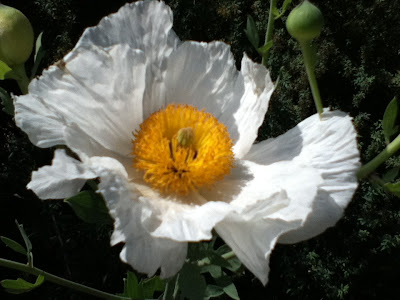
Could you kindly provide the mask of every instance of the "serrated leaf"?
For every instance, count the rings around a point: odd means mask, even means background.
[[[146,298],[153,298],[154,294],[155,291],[161,292],[165,290],[165,283],[160,277],[156,276],[155,277],[148,279],[143,280],[143,282],[139,283],[142,285],[143,293],[143,297]]]
[[[26,250],[22,245],[15,241],[6,237],[2,236],[0,238],[3,243],[16,252],[17,252],[23,255],[27,255],[27,251]]]
[[[255,24],[254,19],[249,15],[247,19],[247,25],[245,30],[244,30],[246,35],[248,39],[255,49],[257,49],[259,45],[259,36],[258,31]]]
[[[103,198],[98,194],[92,191],[83,191],[72,197],[65,199],[64,202],[68,203],[72,208],[77,216],[86,222],[90,223],[107,224],[111,224],[112,220],[109,215],[108,210],[106,206]]]
[[[264,56],[268,53],[269,49],[273,46],[273,42],[272,40],[270,41],[261,47],[257,49],[258,53],[262,56]]]
[[[197,265],[186,263],[181,270],[179,274],[178,283],[183,296],[191,300],[201,300],[204,298],[206,287],[206,282],[204,278],[200,273],[200,269]]]
[[[385,186],[389,191],[395,195],[400,198],[400,182],[395,182],[397,183],[386,183]]]
[[[237,290],[233,282],[227,286],[223,288],[223,291],[231,298],[236,300],[240,300]]]
[[[11,97],[7,91],[2,88],[0,88],[0,94],[1,102],[3,106],[3,108],[2,110],[6,113],[12,116],[14,116],[14,106],[13,101]]]
[[[0,282],[3,288],[5,288],[7,292],[14,294],[19,294],[28,292],[35,288],[36,288],[41,285],[44,281],[44,276],[40,274],[37,278],[35,283],[32,283],[28,282],[21,278],[19,278],[15,280],[11,280],[7,279]]]
[[[13,70],[5,63],[6,62],[0,61],[0,80],[3,80],[7,78],[6,74],[10,72],[11,71]]]
[[[205,292],[204,299],[209,299],[211,298],[218,297],[224,294],[224,292],[223,288],[220,287],[215,285],[207,285]]]
[[[396,133],[395,130],[395,124],[398,113],[398,104],[397,99],[395,96],[391,101],[386,108],[383,118],[382,123],[383,131],[386,143],[389,144],[390,142],[390,137]]]

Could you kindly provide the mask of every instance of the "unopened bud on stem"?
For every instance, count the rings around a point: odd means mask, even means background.
[[[324,21],[321,11],[317,7],[308,1],[306,0],[305,1],[293,9],[289,15],[287,19],[286,24],[287,29],[291,36],[301,42],[310,41],[315,38],[321,33]]]
[[[29,21],[23,13],[16,9],[2,4],[0,4],[0,60],[6,63],[10,67],[12,68],[17,65],[25,63],[28,59],[33,49],[34,35],[32,27]]]

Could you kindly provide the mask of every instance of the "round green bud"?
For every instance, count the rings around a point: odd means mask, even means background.
[[[292,10],[287,19],[286,24],[287,29],[291,36],[300,41],[310,41],[316,37],[321,33],[324,21],[321,11],[313,4],[306,0]]]
[[[34,39],[34,35],[32,27],[29,21],[23,13],[16,9],[2,4],[0,4],[0,60],[6,63],[11,68],[15,66],[26,62],[30,56],[33,48]]]

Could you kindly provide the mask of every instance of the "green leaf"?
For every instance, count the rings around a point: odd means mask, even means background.
[[[14,106],[13,101],[8,92],[2,88],[0,88],[0,94],[1,102],[3,106],[3,108],[2,110],[6,113],[12,116],[14,116]]]
[[[390,182],[394,180],[397,176],[399,173],[400,168],[396,167],[394,168],[393,168],[388,171],[383,175],[382,180],[385,182]]]
[[[210,275],[214,278],[218,278],[222,276],[222,268],[220,266],[214,265],[205,265],[200,268],[200,272],[202,273],[206,273],[206,272],[210,273]]]
[[[240,261],[237,257],[235,257],[228,260],[224,260],[229,264],[226,266],[222,266],[229,270],[233,272],[236,272],[241,266],[242,265]],[[231,251],[230,247],[226,244],[220,247],[215,251],[218,255],[222,256],[222,255],[227,253]]]
[[[395,124],[398,113],[398,104],[397,99],[395,96],[391,101],[386,108],[383,118],[382,124],[383,130],[384,135],[386,143],[389,144],[390,142],[390,137],[396,133],[397,129],[395,128]]]
[[[35,47],[34,64],[31,71],[31,78],[32,78],[36,75],[37,71],[38,68],[44,56],[46,51],[43,49],[42,42],[42,38],[43,32],[41,32],[38,37],[36,41]]]
[[[282,14],[286,11],[290,4],[291,4],[292,0],[285,0],[281,8],[281,14]]]
[[[230,266],[225,268],[233,272],[236,272],[241,268],[242,264],[240,260],[236,257],[232,258],[228,260],[227,260],[229,264],[229,265]]]
[[[282,17],[286,11],[289,5],[291,4],[292,0],[285,0],[282,6],[280,12],[276,7],[273,11],[275,21],[276,20]]]
[[[146,298],[153,298],[154,294],[155,291],[161,292],[165,290],[165,283],[160,277],[156,276],[155,277],[148,279],[143,280],[140,284],[142,286],[143,292],[143,297]]]
[[[393,184],[391,183],[386,183],[385,186],[389,191],[395,195],[400,198],[400,182],[397,182]]]
[[[233,282],[227,286],[224,287],[223,290],[229,297],[236,300],[240,300],[237,290]]]
[[[103,198],[98,194],[92,191],[83,191],[70,198],[65,199],[64,202],[68,203],[72,208],[78,217],[85,221],[89,223],[108,224],[112,224],[112,220],[109,215],[108,210],[106,206]]]
[[[269,50],[273,45],[273,41],[272,40],[270,41],[261,47],[257,49],[258,53],[262,56],[264,57],[268,52]]]
[[[143,288],[139,285],[138,280],[136,276],[133,272],[129,271],[128,271],[126,280],[125,278],[124,281],[124,291],[120,296],[128,297],[133,298],[144,298],[143,293]]]
[[[272,8],[272,12],[275,19],[279,18],[280,14],[280,13],[277,7],[275,6],[273,7]]]
[[[17,280],[8,280],[10,279],[2,280],[0,283],[1,284],[3,288],[5,288],[7,292],[14,294],[19,294],[31,291],[33,289],[41,285],[44,281],[44,276],[40,274],[37,278],[35,283],[32,283],[28,282],[21,278],[15,279]]]
[[[255,24],[254,19],[249,15],[247,19],[247,25],[245,30],[244,30],[247,37],[250,42],[253,46],[253,47],[257,49],[259,45],[259,36],[258,31]]]
[[[21,253],[19,254],[27,255],[27,251],[26,250],[22,245],[15,241],[6,237],[2,236],[0,238],[2,242],[16,252]]]
[[[224,292],[223,288],[220,287],[215,285],[207,285],[205,292],[204,299],[208,299],[221,296]]]
[[[11,71],[13,70],[5,63],[6,62],[0,61],[0,80],[3,80],[7,78],[6,74],[10,72]]]
[[[204,278],[200,273],[200,269],[197,265],[186,263],[183,267],[179,274],[178,283],[183,296],[191,300],[201,300],[204,298],[206,287],[206,282]]]

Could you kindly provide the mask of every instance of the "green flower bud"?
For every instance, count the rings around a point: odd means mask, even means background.
[[[2,4],[0,4],[0,60],[4,62],[12,68],[13,66],[25,63],[28,59],[33,49],[34,35],[32,27],[29,21],[23,13],[16,9]]]
[[[310,41],[314,38],[318,36],[322,30],[323,24],[324,23],[322,14],[320,10],[314,5],[306,0],[292,10],[287,19],[286,24],[287,29],[291,36],[300,41]]]

